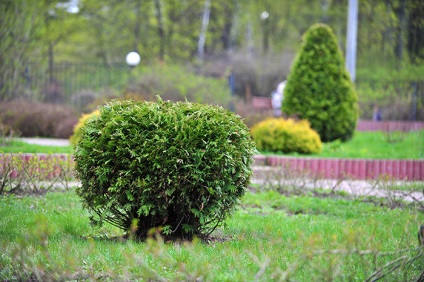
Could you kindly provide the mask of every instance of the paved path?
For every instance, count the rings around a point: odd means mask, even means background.
[[[417,201],[418,202],[424,202],[424,192],[413,192],[409,191],[393,190],[389,188],[383,189],[383,187],[379,187],[371,182],[365,181],[345,180],[341,181],[335,180],[316,180],[316,181],[304,179],[291,179],[283,181],[265,181],[262,179],[253,178],[252,181],[253,184],[271,185],[276,188],[279,186],[282,187],[294,187],[305,190],[308,189],[312,190],[318,188],[327,190],[342,191],[354,196],[372,196],[382,198],[389,198],[393,200],[400,199],[411,202]]]
[[[420,202],[424,203],[424,192],[412,192],[408,191],[392,190],[387,187],[383,188],[384,184],[371,181],[353,180],[329,180],[323,179],[319,180],[299,179],[287,179],[278,181],[276,180],[266,180],[253,176],[252,181],[253,184],[272,185],[276,188],[278,186],[286,185],[286,187],[294,186],[298,189],[323,189],[346,192],[353,196],[373,196],[383,198],[387,198],[394,201],[397,200],[404,200],[410,202]],[[79,186],[80,182],[76,181],[68,183],[69,187]]]
[[[25,142],[29,144],[33,144],[47,146],[66,146],[70,145],[70,143],[68,139],[61,139],[43,138],[18,138],[20,139],[17,139]]]
[[[410,181],[406,182],[402,181],[378,180],[364,180],[344,179],[340,180],[336,179],[314,179],[298,177],[282,172],[281,168],[265,166],[254,166],[253,168],[254,174],[252,179],[252,183],[257,184],[268,185],[276,188],[279,187],[297,187],[294,189],[316,189],[318,188],[337,191],[343,191],[355,196],[372,196],[389,198],[393,200],[398,199],[402,199],[411,202],[417,201],[424,202],[424,182],[420,181]],[[413,185],[413,190],[418,192],[395,190],[396,187],[402,185]]]

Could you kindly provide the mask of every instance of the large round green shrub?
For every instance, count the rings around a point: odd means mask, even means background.
[[[316,131],[310,128],[308,120],[296,121],[292,119],[274,118],[269,118],[253,126],[251,130],[251,134],[256,144],[257,149],[265,151],[291,153],[295,152],[305,154],[320,153],[322,149],[322,144],[319,136]]]
[[[113,101],[100,108],[100,114],[97,118],[89,119],[81,128],[81,137],[75,147],[76,172],[81,184],[76,193],[83,199],[83,205],[93,214],[92,221],[96,223],[106,221],[128,232],[137,221],[136,237],[144,237],[151,228],[161,227],[163,234],[180,238],[207,234],[220,225],[246,191],[252,173],[251,166],[255,149],[254,143],[250,138],[248,129],[238,116],[220,107],[186,102],[164,102],[160,98],[158,102],[149,102]]]
[[[337,44],[336,37],[332,31],[327,25],[321,24],[316,24],[307,31],[304,37],[304,41],[300,51],[297,55],[288,78],[286,86],[284,90],[284,100],[282,106],[282,110],[288,115],[295,115],[302,119],[306,119],[310,121],[311,127],[318,132],[323,142],[329,142],[338,139],[345,141],[350,139],[353,135],[355,129],[358,116],[357,97],[353,84],[345,67],[343,56]]]

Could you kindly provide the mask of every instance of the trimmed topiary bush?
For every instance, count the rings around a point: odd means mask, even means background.
[[[329,142],[338,139],[345,141],[351,139],[355,129],[358,116],[357,97],[353,84],[345,67],[343,56],[337,44],[336,38],[332,31],[327,25],[321,24],[316,24],[307,31],[304,37],[304,41],[302,47],[295,60],[284,91],[284,100],[282,104],[282,111],[288,115],[295,115],[302,119],[307,119],[311,123],[311,127],[318,132],[323,142]]]
[[[253,126],[251,130],[251,134],[256,144],[257,150],[276,152],[291,153],[295,152],[305,154],[320,153],[322,149],[322,144],[319,136],[316,131],[310,128],[308,120],[296,121],[292,119],[274,118],[269,118]]]
[[[83,114],[79,119],[77,123],[74,127],[73,135],[69,138],[71,144],[74,145],[78,142],[81,137],[81,128],[85,123],[87,120],[100,114],[100,110],[96,110],[88,114]]]
[[[160,98],[158,102],[144,102],[114,101],[100,108],[100,115],[94,119],[88,119],[81,129],[81,138],[75,146],[75,156],[77,176],[81,181],[81,186],[77,190],[77,194],[82,198],[84,207],[92,213],[92,223],[100,223],[106,221],[128,232],[133,231],[137,237],[145,237],[151,228],[161,228],[163,235],[180,238],[207,235],[222,223],[245,193],[252,173],[251,168],[255,146],[249,135],[249,130],[238,116],[220,107],[186,102],[164,102]],[[135,221],[138,227],[132,230]]]

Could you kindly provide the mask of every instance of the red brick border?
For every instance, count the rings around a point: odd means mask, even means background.
[[[255,155],[255,165],[264,166],[280,166],[287,167],[294,171],[303,172],[307,172],[320,177],[337,179],[346,177],[356,179],[376,179],[382,177],[388,177],[397,180],[419,180],[424,181],[424,159],[417,160],[407,159],[343,159],[321,158],[295,157],[275,156]],[[62,154],[55,154],[51,155],[45,154],[21,154],[24,160],[28,160],[35,155],[44,160],[50,158],[59,158],[63,160],[69,159],[70,155]],[[9,154],[0,154],[0,161],[5,161],[4,157]]]
[[[257,155],[255,158],[255,165],[278,166],[284,166],[296,171],[307,172],[320,177],[337,179],[347,177],[357,179],[376,179],[382,177],[387,177],[398,180],[424,180],[424,160],[417,160],[405,159],[401,160],[389,159],[334,159],[293,157],[275,156],[269,156]]]

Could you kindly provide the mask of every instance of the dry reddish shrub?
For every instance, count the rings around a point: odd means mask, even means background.
[[[249,128],[261,121],[267,118],[272,117],[273,117],[273,113],[272,109],[268,110],[255,110],[253,107],[251,102],[246,102],[239,98],[235,98],[233,101],[234,108],[236,113],[237,114],[242,117],[244,122]]]
[[[41,137],[64,138],[69,138],[78,119],[78,114],[71,108],[63,105],[45,104],[23,100],[16,100],[8,102],[2,102],[0,105],[0,119],[4,123],[20,133],[21,137],[32,137],[37,136]]]

